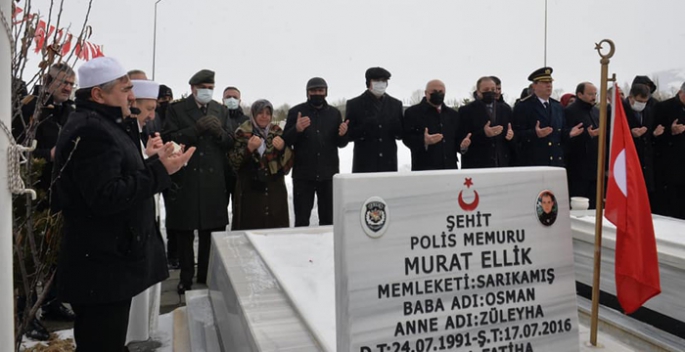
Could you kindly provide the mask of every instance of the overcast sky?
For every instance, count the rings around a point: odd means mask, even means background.
[[[214,99],[220,101],[223,88],[231,84],[242,89],[244,103],[264,98],[277,105],[288,103],[293,105],[304,101],[306,80],[314,76],[324,77],[329,85],[329,102],[355,97],[364,91],[364,72],[370,66],[381,66],[393,73],[387,93],[407,102],[413,91],[424,88],[427,81],[438,77],[446,83],[447,99],[467,98],[481,75],[497,75],[502,79],[506,100],[513,100],[528,83],[527,75],[544,64],[544,0],[503,0],[481,1],[441,0],[280,0],[161,0],[158,5],[157,51],[155,80],[171,86],[176,97],[189,91],[188,79],[203,67],[216,71],[216,89]],[[555,88],[572,91],[577,83],[588,80],[599,85],[600,73],[599,57],[593,44],[605,38],[613,39],[617,47],[609,70],[616,73],[620,83],[631,81],[636,74],[651,74],[672,69],[685,74],[685,27],[682,20],[685,4],[684,0],[576,0],[548,0],[548,41],[547,64],[554,68]],[[152,76],[154,16],[155,0],[94,0],[89,23],[95,32],[89,41],[104,46],[105,55],[117,58],[128,69],[142,69]],[[81,26],[88,0],[66,0],[63,23],[72,23],[73,33]],[[34,0],[34,9],[47,14],[49,0]]]

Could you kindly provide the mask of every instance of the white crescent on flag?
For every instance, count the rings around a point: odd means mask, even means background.
[[[625,149],[622,149],[617,156],[613,165],[613,176],[615,180],[616,184],[626,198],[628,196],[627,183],[626,162]]]

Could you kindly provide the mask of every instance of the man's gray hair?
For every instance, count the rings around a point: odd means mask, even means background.
[[[684,81],[680,88],[680,89],[684,94],[685,92],[685,83]]]
[[[57,77],[60,73],[64,73],[66,78],[67,77],[72,77],[76,76],[74,71],[68,64],[64,63],[58,63],[51,66],[48,71],[49,76],[53,79],[57,78]]]

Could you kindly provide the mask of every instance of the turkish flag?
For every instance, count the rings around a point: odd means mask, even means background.
[[[618,86],[614,84],[614,104],[613,133],[610,157],[610,167],[606,198],[605,217],[616,226],[615,271],[616,292],[619,302],[627,314],[633,313],[648,300],[661,292],[655,235],[649,200],[641,168],[620,96]]]

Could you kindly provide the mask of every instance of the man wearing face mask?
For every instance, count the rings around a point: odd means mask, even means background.
[[[445,91],[445,84],[439,80],[431,80],[426,84],[425,96],[420,103],[408,108],[405,113],[403,125],[403,143],[411,150],[412,160],[412,171],[428,170],[457,169],[458,152],[468,149],[470,144],[470,135],[465,137],[460,133],[460,117],[456,110],[444,105]]]
[[[636,75],[631,83],[631,87],[636,84],[643,84],[648,87],[650,92],[650,96],[648,100],[646,105],[648,109],[653,109],[655,105],[660,101],[654,98],[653,94],[656,92],[657,88],[656,84],[647,76],[643,75]]]
[[[227,108],[212,99],[214,87],[214,71],[202,70],[192,76],[189,82],[192,92],[190,96],[170,104],[164,125],[163,140],[197,147],[197,152],[186,168],[172,177],[173,185],[164,194],[167,214],[166,221],[167,232],[177,238],[179,259],[181,270],[177,293],[182,294],[191,287],[194,274],[194,253],[193,248],[194,230],[198,230],[199,240],[197,283],[206,284],[210,244],[210,235],[212,231],[224,231],[228,222],[228,196],[226,180],[226,173],[229,168],[226,156],[234,141]]]
[[[291,146],[295,153],[293,169],[293,198],[295,218],[295,226],[309,226],[310,215],[313,207],[315,193],[318,200],[318,207],[319,225],[333,225],[333,176],[339,172],[339,162],[338,149],[346,146],[348,142],[348,122],[343,122],[341,112],[334,107],[327,104],[326,100],[328,89],[326,81],[319,77],[314,77],[307,82],[306,89],[307,101],[294,107],[289,110],[283,137],[287,145]]]
[[[368,68],[365,75],[367,90],[359,96],[348,101],[346,107],[346,114],[345,119],[349,121],[350,140],[354,142],[352,173],[397,171],[397,147],[396,140],[402,138],[402,124],[403,110],[401,102],[385,93],[391,74],[383,68],[379,67]]]
[[[543,67],[530,74],[528,78],[532,82],[533,94],[523,99],[514,107],[513,116],[513,129],[519,143],[519,147],[517,155],[517,165],[524,166],[554,166],[565,167],[564,146],[570,139],[580,135],[583,131],[582,122],[570,128],[566,126],[562,105],[556,100],[551,98],[553,88],[552,67]]]
[[[514,151],[514,134],[511,124],[512,112],[509,106],[497,100],[496,83],[492,77],[482,77],[477,81],[476,90],[479,99],[459,108],[459,113],[464,131],[472,134],[472,143],[462,158],[462,168],[508,167]]]
[[[647,107],[650,96],[650,87],[639,83],[632,86],[628,97],[623,102],[626,115],[643,173],[649,197],[651,203],[656,205],[654,178],[654,151],[653,146],[655,142],[658,142],[664,131],[664,126],[655,123],[651,109]]]
[[[244,114],[241,105],[241,93],[238,88],[230,86],[223,90],[223,104],[227,107],[229,115],[229,130],[233,133],[245,122],[250,118]],[[233,170],[229,162],[227,164],[226,179],[227,191],[231,206],[233,209],[232,213],[236,214],[237,212],[235,208],[235,189],[237,182],[237,170]]]
[[[241,106],[241,93],[238,88],[234,87],[228,87],[224,89],[223,96],[223,101],[228,110],[231,126],[234,127],[232,131],[236,129],[246,121],[249,119],[244,113]]]
[[[162,125],[162,127],[166,117],[166,113],[168,109],[169,104],[173,99],[173,92],[171,88],[167,86],[162,84],[159,88],[159,92],[157,100],[158,104],[156,111],[159,119]]]
[[[511,108],[508,103],[505,102],[503,97],[502,90],[502,84],[501,79],[496,76],[490,76],[491,79],[495,82],[496,86],[496,94],[495,101],[507,105],[511,111]]]

